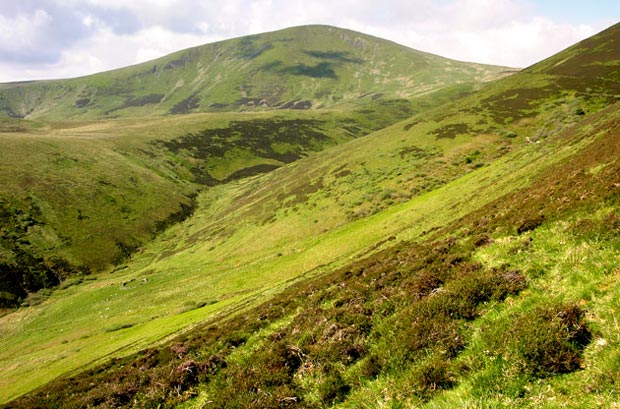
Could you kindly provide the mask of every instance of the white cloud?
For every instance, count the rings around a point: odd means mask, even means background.
[[[423,38],[419,36],[412,43],[413,47],[419,46],[429,51],[449,56],[454,59],[517,67],[524,67],[535,63],[585,38],[594,34],[597,30],[587,25],[575,26],[564,24],[558,24],[543,17],[535,17],[525,21],[514,21],[502,26],[492,27],[480,30],[472,30],[462,26],[455,29],[435,32],[432,36]]]
[[[95,23],[95,18],[89,15],[86,15],[82,20],[82,22],[85,26],[90,27]]]
[[[523,17],[529,8],[527,4],[522,1],[508,0],[457,0],[443,7],[443,14],[447,16],[447,21],[452,28],[470,29],[474,27],[482,30],[491,28],[504,26],[515,20]]]
[[[220,39],[213,36],[209,37],[202,35],[175,33],[163,27],[153,26],[129,35],[118,35],[108,29],[103,29],[93,38],[78,44],[75,48],[64,53],[58,67],[67,66],[73,63],[82,61],[89,68],[91,72],[112,69],[144,62],[186,48],[214,41]]]
[[[20,14],[12,18],[8,18],[0,15],[0,50],[9,51],[20,51],[24,49],[36,52],[32,47],[36,44],[46,28],[51,24],[53,19],[45,10],[38,9],[33,12]]]
[[[77,43],[69,49],[62,52],[58,61],[54,63],[32,65],[27,67],[18,67],[0,62],[0,82],[47,78],[63,78],[80,76],[122,67],[147,61],[185,48],[223,39],[215,36],[176,33],[159,26],[150,27],[130,35],[120,35],[115,33],[107,27],[101,25],[96,34]]]

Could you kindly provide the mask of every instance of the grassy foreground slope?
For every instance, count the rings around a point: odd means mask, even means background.
[[[67,288],[39,306],[21,310],[2,319],[2,372],[8,374],[1,388],[5,399],[20,395],[60,375],[98,361],[136,351],[204,319],[217,325],[188,333],[185,344],[147,351],[56,382],[47,388],[14,404],[115,405],[174,403],[202,392],[205,404],[210,401],[267,407],[285,403],[305,406],[334,404],[350,398],[353,406],[368,402],[417,400],[457,384],[466,386],[467,365],[458,363],[474,336],[478,316],[507,297],[516,297],[537,274],[512,265],[502,268],[500,258],[484,267],[475,257],[484,257],[463,243],[441,244],[399,244],[394,251],[411,252],[411,261],[375,252],[406,240],[440,239],[457,231],[439,229],[486,206],[491,206],[465,227],[481,233],[470,240],[481,244],[532,230],[543,221],[537,213],[549,193],[526,189],[546,179],[545,186],[555,186],[548,176],[558,171],[558,192],[568,192],[560,201],[570,210],[581,196],[562,162],[580,164],[579,178],[598,175],[591,203],[602,207],[613,204],[615,193],[603,194],[617,176],[614,149],[603,149],[616,139],[617,105],[595,114],[607,101],[577,94],[580,88],[559,87],[553,90],[537,86],[554,78],[550,74],[516,75],[456,104],[284,167],[269,174],[217,187],[200,196],[200,211],[183,224],[173,227],[115,274]],[[512,398],[522,396],[540,376],[576,369],[588,344],[581,310],[558,304],[541,316],[567,315],[567,321],[556,322],[559,334],[570,326],[567,365],[543,368],[532,373],[522,372],[519,365],[507,371],[508,382],[523,380]],[[274,299],[258,309],[252,308],[303,275],[335,279],[333,290],[326,290],[322,281],[301,283],[309,290],[292,290],[282,303]],[[382,265],[366,284],[355,279],[351,267],[333,271],[367,255]],[[512,119],[494,113],[506,100],[492,97],[502,93],[515,102]],[[411,346],[437,322],[444,322],[436,341]],[[445,283],[447,294],[462,294],[466,299],[425,298]],[[372,189],[406,185],[409,197],[392,192],[380,196]],[[371,195],[358,203],[346,197],[358,185]],[[388,330],[400,321],[420,331],[417,335]],[[529,191],[533,197],[526,208],[508,201],[514,193],[526,198]],[[406,379],[420,379],[421,394],[406,395],[414,387]],[[216,324],[241,308],[245,318]],[[603,45],[616,35],[613,28],[597,37]],[[435,361],[448,362],[439,369],[437,381],[424,381],[435,372]],[[513,215],[509,222],[494,221],[494,215]],[[362,297],[346,288],[366,286]],[[443,353],[442,347],[447,340],[459,341]],[[551,219],[565,215],[558,210],[545,215]],[[373,283],[401,295],[379,292]],[[394,351],[394,359],[381,355],[383,351]],[[52,390],[73,390],[60,397]],[[412,285],[420,277],[430,282]],[[535,98],[522,89],[535,90]],[[577,85],[588,87],[586,78]],[[588,155],[591,148],[600,155]],[[214,381],[198,387],[198,382]]]
[[[345,103],[354,104],[380,99],[407,99],[449,86],[466,85],[492,80],[507,74],[507,68],[459,62],[414,50],[391,42],[352,31],[326,26],[302,26],[274,32],[228,40],[184,50],[156,60],[126,68],[76,79],[7,84],[0,84],[0,112],[16,117],[59,119],[81,118],[128,117],[186,113],[276,109],[311,109]]]
[[[619,368],[607,359],[617,353],[613,320],[618,289],[614,271],[617,260],[617,191],[619,164],[617,158],[618,117],[616,105],[536,145],[530,145],[433,192],[305,242],[298,242],[300,254],[264,255],[260,260],[239,256],[216,261],[206,259],[198,244],[161,262],[161,250],[137,257],[129,268],[144,268],[66,291],[41,311],[21,312],[21,324],[7,324],[7,328],[30,327],[28,341],[40,346],[44,336],[47,350],[10,360],[12,350],[25,345],[18,332],[5,342],[3,362],[14,362],[17,379],[32,381],[70,363],[92,357],[94,347],[126,345],[138,348],[151,336],[207,318],[207,323],[166,344],[56,381],[35,394],[11,403],[15,406],[155,406],[188,400],[196,407],[279,407],[285,402],[292,407],[375,407],[387,404],[455,406],[538,405],[542,395],[578,405],[612,401]],[[62,320],[59,311],[72,311],[72,304],[90,310],[89,314],[105,314],[106,332],[79,325],[90,318],[85,314]],[[296,277],[295,270],[314,268],[331,273],[303,281],[273,298],[274,284]],[[364,257],[364,251],[387,234],[417,238],[417,243],[404,241]],[[253,299],[251,307],[235,318],[214,313]],[[46,331],[36,331],[43,317],[57,324]],[[37,375],[21,371],[37,356]],[[419,233],[434,225],[445,226],[425,236]],[[578,397],[567,392],[569,384],[580,388]],[[148,299],[154,308],[134,311]],[[56,361],[44,363],[53,352]],[[267,302],[256,307],[256,301],[267,298]],[[330,260],[338,260],[329,266],[319,266]]]

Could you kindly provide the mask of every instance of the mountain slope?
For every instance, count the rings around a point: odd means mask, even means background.
[[[154,62],[73,80],[0,85],[0,104],[8,115],[63,119],[62,123],[3,121],[0,125],[0,134],[4,147],[0,192],[1,208],[6,220],[1,229],[0,262],[11,277],[23,277],[25,268],[35,273],[24,289],[5,276],[2,305],[15,305],[35,289],[46,288],[75,273],[100,270],[127,257],[165,225],[190,213],[194,202],[191,196],[201,188],[268,171],[317,150],[358,137],[467,93],[498,73],[498,68],[454,62],[360,34],[328,27],[312,26],[227,41],[183,51]],[[296,110],[249,120],[229,117],[201,119],[176,117],[178,122],[157,119],[157,114],[184,111],[172,108],[188,98],[211,98],[213,86],[232,98],[246,98],[258,84],[262,87],[259,93],[280,92],[284,83],[307,97],[321,87],[349,95],[335,98],[355,103],[323,114],[294,119]],[[68,123],[66,118],[116,116],[121,110],[123,115],[156,115],[150,122]],[[178,101],[155,107],[150,97],[155,89]],[[264,68],[280,57],[293,65],[276,70]],[[311,64],[321,65],[327,74],[305,71]],[[374,82],[386,60],[391,62],[380,82]],[[282,103],[279,108],[309,108],[307,104]],[[144,139],[131,132],[143,132],[153,137]],[[270,55],[249,52],[256,46]],[[249,99],[242,104],[246,109],[254,102]],[[219,106],[216,110],[241,108]],[[381,88],[383,96],[371,91]],[[417,96],[403,100],[404,94]],[[372,82],[367,70],[374,72]]]
[[[0,170],[0,269],[0,307],[16,306],[37,289],[52,287],[69,276],[104,270],[112,264],[118,264],[164,228],[188,216],[196,205],[195,195],[201,189],[270,170],[324,148],[338,144],[394,121],[402,114],[376,109],[375,114],[385,113],[382,118],[363,118],[354,113],[291,114],[286,112],[241,115],[209,114],[143,120],[101,121],[93,123],[49,124],[13,120],[0,122],[0,138],[3,148]]]
[[[450,86],[488,81],[510,73],[506,68],[459,62],[410,49],[391,42],[351,31],[327,26],[304,26],[263,34],[243,37],[184,50],[156,60],[126,68],[76,79],[22,83],[0,84],[0,112],[15,117],[59,119],[119,117],[203,112],[276,109],[310,109],[346,103],[357,104],[379,99],[406,99]]]
[[[153,248],[149,257],[135,260],[144,270],[110,279],[64,294],[62,303],[84,305],[82,297],[93,299],[95,287],[106,288],[106,307],[121,319],[102,336],[114,347],[164,326],[170,331],[171,319],[148,319],[144,314],[162,314],[161,307],[171,308],[170,293],[161,293],[163,280],[175,281],[178,296],[208,297],[237,280],[251,281],[251,286],[269,288],[275,272],[327,261],[334,246],[345,252],[344,267],[322,266],[319,278],[306,280],[257,307],[249,308],[235,318],[212,313],[230,308],[232,293],[182,310],[184,299],[177,300],[176,321],[208,319],[208,323],[156,349],[149,349],[125,359],[115,360],[70,378],[62,378],[36,394],[13,403],[15,407],[60,405],[66,407],[94,404],[116,406],[163,404],[168,406],[199,394],[194,407],[271,407],[289,396],[291,406],[312,407],[359,405],[365,402],[403,402],[416,407],[433,398],[447,399],[442,407],[453,407],[464,400],[474,405],[481,393],[490,405],[534,398],[531,389],[546,391],[556,373],[571,373],[578,369],[591,335],[578,305],[582,296],[601,315],[609,305],[604,297],[618,295],[618,285],[608,275],[617,259],[617,237],[600,235],[606,219],[615,220],[618,194],[607,190],[619,181],[616,141],[619,121],[616,105],[548,139],[545,146],[530,145],[435,192],[320,238],[318,243],[298,255],[266,256],[236,273],[231,267],[218,278],[215,273],[229,261],[204,260],[199,272],[188,271],[201,265],[200,245],[172,256],[176,261],[153,263],[162,253]],[[573,358],[562,368],[531,358],[526,345],[549,341],[551,362],[556,359],[554,341],[543,339],[556,314],[569,314],[568,328],[559,323],[557,336],[579,330],[588,341],[575,341]],[[420,244],[409,242],[388,244],[388,250],[368,255],[342,247],[366,248],[381,236],[397,232],[399,239],[411,234]],[[87,349],[100,335],[90,331],[77,338],[72,331],[62,334],[70,348]],[[117,309],[131,298],[155,303],[161,309],[137,313]],[[587,266],[560,257],[568,250],[608,257]],[[569,282],[600,263],[587,277],[597,280],[576,290]],[[589,350],[588,361],[601,365],[610,350]],[[571,247],[549,248],[560,230]],[[442,228],[425,239],[419,232],[440,221]],[[450,399],[440,393],[461,384],[466,389]],[[504,339],[522,345],[523,352],[504,349]],[[611,326],[601,326],[605,340],[617,339]],[[603,394],[613,390],[613,377],[606,386],[597,383]],[[541,195],[553,198],[541,212]],[[587,239],[587,250],[579,236],[586,233],[595,235]],[[71,324],[54,319],[65,331]],[[582,403],[596,397],[572,397]],[[586,380],[596,372],[575,376]],[[603,210],[599,215],[590,214],[591,209]],[[256,297],[256,287],[245,296]],[[140,277],[148,277],[146,284],[139,284]],[[58,354],[63,344],[53,346]],[[530,326],[518,326],[524,319]],[[178,240],[172,232],[168,240]]]
[[[310,233],[317,234],[368,216],[437,188],[465,174],[491,163],[509,152],[518,150],[526,144],[543,143],[546,138],[581,121],[615,100],[615,89],[620,89],[620,76],[609,77],[605,94],[585,92],[589,86],[595,87],[599,80],[585,77],[566,84],[564,76],[554,75],[536,66],[494,83],[471,96],[413,117],[408,120],[333,149],[257,180],[230,187],[226,193],[216,192],[205,195],[213,206],[204,222],[204,237],[213,237],[221,248],[221,234],[214,235],[210,232],[224,232],[231,235],[262,234],[260,229],[249,232],[237,227],[252,222],[257,226],[280,233],[259,240],[257,236],[243,239],[277,247],[276,239],[283,243]],[[614,27],[596,37],[603,45],[618,36]],[[570,66],[572,48],[556,56]],[[614,62],[614,54],[609,52],[610,64]],[[287,228],[294,219],[296,228]],[[320,217],[312,218],[317,212],[320,208]],[[226,202],[218,203],[220,196]]]
[[[200,114],[83,122],[48,122],[7,119],[0,120],[0,141],[4,147],[0,169],[0,211],[3,216],[0,225],[0,306],[8,307],[17,306],[30,294],[41,288],[48,289],[71,276],[101,271],[120,263],[167,226],[188,216],[196,205],[196,192],[235,180],[266,172],[321,150],[359,137],[408,117],[415,112],[423,112],[471,90],[450,87],[409,100],[376,100],[353,109],[300,111],[282,110],[268,112]]]
[[[73,80],[0,85],[0,104],[18,104],[4,110],[13,116],[14,109],[35,109],[30,117],[62,117],[63,121],[23,121],[13,118],[0,119],[0,139],[4,148],[0,173],[0,211],[4,217],[0,226],[0,264],[2,271],[0,306],[16,306],[38,289],[53,287],[68,277],[103,270],[121,262],[168,225],[191,214],[198,190],[268,171],[325,148],[354,139],[471,92],[499,72],[497,68],[460,63],[411,50],[386,41],[331,27],[312,26],[227,41],[187,50],[148,64]],[[300,92],[309,84],[327,86],[334,92],[349,92],[336,109],[298,110],[294,103],[277,106],[284,109],[250,114],[186,115],[165,115],[137,94],[191,81],[194,92],[218,87],[238,96],[240,81],[257,81],[268,89],[271,83],[286,84]],[[128,98],[134,101],[123,108],[123,115],[151,115],[147,118],[82,122],[66,119],[75,115],[92,118],[107,114],[101,110]],[[293,70],[300,60],[312,65],[322,59],[335,74],[323,75]],[[81,104],[77,92],[94,92],[100,105]],[[294,65],[274,71],[263,67],[275,58],[281,58]],[[264,53],[247,54],[253,45],[261,44]],[[174,86],[182,95],[189,87]],[[144,67],[153,65],[161,68],[146,72]],[[385,91],[381,96],[370,91],[380,88]],[[403,92],[415,95],[403,100]],[[232,77],[221,79],[220,71]],[[244,85],[243,93],[253,92]],[[263,82],[267,75],[273,82]],[[203,67],[208,61],[212,70]],[[372,82],[367,71],[373,71]]]
[[[349,398],[351,406],[403,401],[414,406],[439,396],[441,390],[461,385],[446,407],[458,406],[459,399],[473,406],[482,394],[492,405],[507,404],[557,381],[556,373],[576,371],[588,345],[580,297],[601,312],[612,303],[598,299],[594,287],[573,287],[584,269],[578,266],[582,254],[605,256],[593,264],[594,283],[607,283],[601,296],[615,299],[618,291],[613,272],[615,238],[598,232],[617,202],[617,105],[611,105],[607,96],[586,94],[589,77],[568,83],[548,68],[535,66],[528,71],[500,81],[460,101],[414,117],[402,123],[256,177],[221,186],[199,195],[200,207],[191,219],[170,229],[133,258],[123,270],[62,290],[43,304],[2,318],[2,372],[9,373],[1,389],[8,400],[71,370],[142,349],[203,320],[208,324],[169,344],[63,379],[16,404],[130,405],[173,404],[202,392],[196,407],[212,402],[245,404],[334,405]],[[541,334],[550,324],[561,334],[579,330],[584,339],[567,338],[571,358],[564,367],[542,366],[530,373],[527,346],[519,353],[524,341],[538,335],[513,324],[542,315]],[[570,255],[547,247],[557,231],[571,237]],[[584,52],[600,44],[617,44],[615,27],[600,34]],[[428,317],[441,319],[436,343],[414,343],[434,328]],[[573,47],[557,56],[567,66],[580,60]],[[279,299],[271,297],[298,280],[303,288]],[[496,322],[503,323],[498,333],[477,331]],[[589,231],[593,234],[583,247],[574,235]],[[602,393],[610,393],[616,372],[611,372]],[[611,68],[608,84],[613,92],[619,80]],[[500,340],[511,337],[515,350],[502,349]],[[546,305],[544,295],[552,289],[557,305]],[[592,359],[597,363],[616,350],[604,350]],[[602,326],[606,339],[617,339],[610,326]],[[465,236],[465,240],[439,242],[448,236]],[[529,245],[528,232],[542,240]],[[74,387],[72,396],[54,394]],[[441,293],[464,295],[452,300]],[[612,61],[600,60],[601,66],[614,65]],[[242,311],[233,321],[221,321]],[[501,382],[485,389],[495,378]],[[478,377],[466,378],[470,369]],[[504,381],[515,389],[501,388]]]

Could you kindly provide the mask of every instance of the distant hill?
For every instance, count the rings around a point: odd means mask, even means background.
[[[75,118],[101,118],[206,112],[277,109],[308,109],[382,99],[407,98],[431,92],[452,85],[493,80],[514,71],[503,67],[459,62],[408,48],[392,42],[352,31],[326,26],[302,26],[264,34],[248,36],[187,49],[143,64],[75,79],[0,84],[0,114],[11,117],[60,119]]]

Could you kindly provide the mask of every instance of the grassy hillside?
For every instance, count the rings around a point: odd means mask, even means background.
[[[0,121],[0,138],[4,148],[0,176],[0,209],[3,215],[0,231],[0,263],[2,267],[0,306],[16,306],[37,289],[53,287],[69,276],[98,272],[123,261],[164,228],[187,217],[196,206],[196,195],[199,190],[269,171],[325,148],[349,141],[470,92],[470,87],[451,87],[409,100],[378,100],[350,109],[311,111],[282,110],[262,113],[228,113],[181,115],[143,119],[49,122],[6,119]]]
[[[538,396],[533,390],[561,398],[566,385],[575,382],[598,393],[583,394],[578,402],[589,403],[612,392],[616,368],[604,362],[615,350],[603,347],[618,337],[613,327],[582,311],[585,304],[606,317],[617,289],[613,276],[617,239],[613,229],[618,195],[608,189],[619,182],[615,141],[617,137],[617,105],[553,137],[542,145],[531,145],[438,190],[318,237],[297,242],[299,254],[247,254],[250,244],[238,242],[238,255],[217,261],[205,256],[199,243],[182,252],[164,253],[166,238],[131,263],[128,271],[56,294],[45,307],[22,311],[2,324],[8,331],[2,362],[13,363],[15,378],[34,383],[119,348],[139,349],[163,335],[205,318],[210,322],[157,349],[151,349],[54,383],[37,395],[18,401],[14,405],[83,405],[89,402],[112,406],[137,402],[141,405],[171,404],[200,394],[195,407],[250,406],[271,407],[288,397],[292,406],[319,407],[342,402],[343,407],[398,403],[417,406],[436,397],[442,406],[525,403]],[[271,299],[274,286],[315,267],[321,278],[306,280]],[[191,240],[193,220],[169,233],[167,240]],[[26,340],[39,346],[30,353],[11,359]],[[230,311],[249,302],[253,307],[229,322]],[[603,367],[611,371],[597,382],[591,380]],[[364,255],[373,244],[390,249]],[[98,319],[107,326],[103,330],[85,324]],[[553,376],[562,373],[575,373],[563,383]],[[81,312],[68,320],[67,313],[79,305]],[[37,361],[36,378],[26,367]],[[589,374],[575,371],[592,364]],[[419,236],[439,224],[442,229]],[[394,233],[395,242],[380,239]],[[552,198],[542,208],[540,197]],[[261,299],[269,300],[258,308],[253,306]],[[417,237],[418,244],[400,240]],[[15,384],[8,378],[6,390]],[[62,395],[48,394],[61,389]]]
[[[77,79],[0,85],[0,105],[9,116],[39,118],[34,120],[0,119],[0,139],[4,147],[0,172],[0,266],[0,307],[16,306],[36,290],[52,288],[68,277],[101,271],[123,261],[165,227],[188,216],[194,209],[198,190],[272,170],[317,151],[357,138],[475,91],[482,82],[503,74],[499,68],[460,63],[411,50],[382,40],[330,27],[312,26],[226,41],[180,52],[151,63]],[[293,97],[330,100],[336,108],[311,109],[307,101],[298,104]],[[221,113],[209,115],[158,115],[209,110],[249,110],[256,113]],[[257,107],[256,97],[271,92],[288,99]],[[240,102],[234,106],[221,104],[220,94]],[[165,93],[166,100],[153,104],[154,91]],[[319,65],[321,73],[305,70],[312,64]],[[89,119],[120,116],[128,118],[115,120]],[[314,93],[326,86],[335,96],[324,92]],[[282,59],[291,65],[278,68]]]
[[[506,68],[459,62],[421,52],[384,40],[347,30],[326,26],[304,26],[229,40],[184,50],[156,60],[126,68],[76,79],[5,84],[0,84],[0,112],[12,117],[59,119],[82,119],[128,117],[209,112],[279,109],[305,110],[345,104],[363,104],[380,99],[408,99],[447,87],[462,84],[475,84],[509,74]]]
[[[308,154],[351,139],[394,121],[410,112],[408,106],[380,107],[370,112],[382,118],[362,118],[360,114],[332,112],[303,115],[282,111],[277,114],[218,115],[200,115],[141,121],[134,120],[52,124],[9,120],[3,122],[0,137],[3,147],[3,160],[0,166],[0,208],[2,212],[0,263],[3,267],[2,306],[13,305],[37,289],[51,287],[69,275],[99,271],[126,258],[159,231],[191,214],[196,204],[195,195],[203,185],[209,186],[271,170]]]
[[[599,46],[611,60],[598,60],[608,70],[604,90],[595,93],[599,77],[553,72],[549,60],[452,104],[429,111],[388,128],[258,176],[217,186],[197,196],[198,208],[190,219],[168,230],[114,273],[64,288],[39,305],[23,309],[1,318],[2,399],[8,400],[72,371],[74,378],[63,377],[37,392],[12,403],[17,406],[170,405],[188,400],[188,406],[315,406],[370,407],[395,405],[428,407],[538,405],[546,399],[580,406],[613,401],[619,368],[608,358],[617,356],[617,331],[613,325],[618,288],[615,281],[618,162],[618,105],[612,104],[620,80],[614,70],[618,28],[613,28],[555,57],[566,66],[582,64],[582,53]],[[170,342],[165,339],[181,330],[186,333]],[[161,342],[160,346],[132,354]]]
[[[104,227],[117,231],[121,242],[123,224],[132,230],[143,224],[147,232],[156,230],[156,223],[165,224],[165,220],[181,202],[188,206],[193,202],[188,196],[196,193],[201,184],[214,185],[236,177],[236,172],[251,173],[253,162],[263,166],[277,167],[309,153],[351,138],[343,129],[336,129],[339,117],[327,115],[320,119],[316,116],[293,116],[282,113],[278,115],[207,115],[177,118],[173,120],[155,119],[149,121],[99,122],[46,125],[42,128],[24,132],[3,133],[2,194],[6,202],[6,208],[44,218],[32,223],[52,227],[72,240],[70,245],[80,261],[98,269],[115,253],[114,245]],[[272,127],[297,126],[288,133],[290,143],[285,145],[256,129],[258,125]],[[96,230],[105,243],[94,241],[92,236],[87,238],[96,248],[91,258],[85,247],[74,242],[77,237]],[[201,143],[180,145],[197,134],[206,141]],[[262,143],[263,153],[247,145],[253,142]],[[219,147],[207,138],[213,134],[218,137]],[[201,146],[210,152],[195,152]],[[148,206],[154,207],[157,213],[151,214]],[[55,248],[53,242],[41,248]],[[228,134],[232,128],[240,131]],[[37,237],[40,232],[30,232]],[[287,134],[277,135],[286,138]]]

